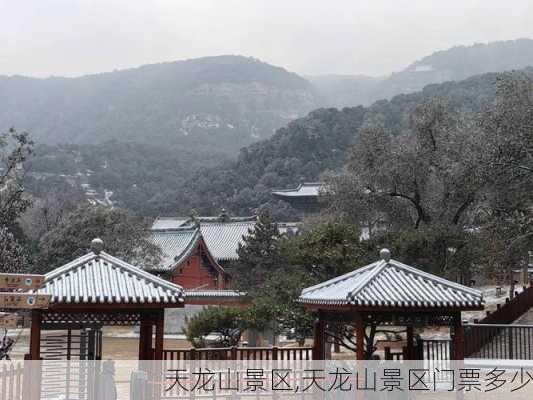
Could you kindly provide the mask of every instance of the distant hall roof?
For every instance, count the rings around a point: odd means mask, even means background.
[[[128,305],[142,308],[148,305],[160,304],[170,306],[177,306],[184,302],[184,292],[181,287],[153,275],[108,254],[104,252],[97,254],[91,252],[75,260],[46,274],[44,286],[37,290],[37,294],[51,294],[51,305],[69,305],[82,304],[87,306],[94,305]]]
[[[257,217],[234,217],[222,222],[219,217],[199,217],[194,220],[180,217],[159,217],[153,223],[150,234],[151,241],[161,247],[163,252],[163,259],[158,270],[168,270],[185,258],[186,252],[193,248],[199,237],[203,238],[209,252],[217,262],[221,262],[234,260],[238,259],[237,251],[239,244],[243,242],[243,236],[248,236],[255,228]],[[281,223],[277,225],[281,234],[295,233],[299,226],[295,223]],[[169,228],[161,228],[165,226]]]
[[[324,183],[315,182],[317,183],[302,183],[297,187],[293,189],[282,189],[273,191],[272,194],[275,196],[284,198],[293,197],[319,197],[321,190],[325,187]]]
[[[169,217],[158,217],[154,222],[152,226],[152,229],[157,230],[162,229],[160,230],[169,229],[176,229],[181,227],[185,225],[190,220],[188,219]]]
[[[476,290],[447,280],[406,265],[394,260],[381,260],[346,274],[303,290],[299,300],[303,303],[311,305],[338,306],[403,308],[443,308],[466,309],[480,309],[483,305],[482,293]]]

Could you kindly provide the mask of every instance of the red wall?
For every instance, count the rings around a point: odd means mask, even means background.
[[[175,268],[172,274],[171,281],[187,289],[201,288],[204,289],[225,289],[227,285],[225,275],[220,273],[214,266],[210,265],[207,257],[201,257],[201,249],[200,245],[188,258]]]

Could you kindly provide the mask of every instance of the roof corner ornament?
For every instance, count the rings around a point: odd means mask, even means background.
[[[91,241],[91,249],[93,253],[97,255],[102,251],[104,247],[104,243],[103,240],[99,238],[96,238]]]
[[[190,216],[190,220],[193,226],[197,228],[198,226],[199,228],[200,224],[198,217],[198,214],[196,210],[197,209],[191,209]]]
[[[228,213],[227,212],[225,208],[222,208],[221,210],[221,214],[219,216],[219,221],[222,222],[229,222],[230,218]]]
[[[380,250],[379,255],[380,253],[380,258],[386,262],[389,262],[391,258],[391,253],[389,249],[385,248],[384,248]]]

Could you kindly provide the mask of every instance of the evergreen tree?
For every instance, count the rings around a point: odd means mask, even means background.
[[[248,235],[243,237],[243,243],[238,246],[237,253],[239,258],[234,266],[232,274],[236,286],[243,290],[248,291],[256,289],[266,280],[268,276],[283,266],[283,260],[280,249],[280,235],[277,224],[274,222],[268,213],[262,213],[259,217],[254,229],[249,231]]]

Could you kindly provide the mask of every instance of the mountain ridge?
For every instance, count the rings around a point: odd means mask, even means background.
[[[0,125],[30,131],[37,141],[47,144],[62,143],[93,143],[116,139],[149,142],[159,140],[174,144],[211,148],[216,151],[225,150],[230,153],[258,139],[267,137],[290,120],[305,114],[317,106],[315,89],[310,83],[296,74],[249,57],[237,56],[215,56],[189,60],[146,65],[135,68],[71,78],[55,77],[46,78],[12,77],[0,76],[0,96],[5,99],[0,108]]]
[[[367,106],[382,99],[389,99],[398,94],[407,94],[422,90],[426,86],[432,84],[463,80],[476,75],[493,72],[501,72],[522,69],[533,65],[533,39],[524,38],[514,40],[500,41],[456,46],[434,52],[411,63],[401,70],[384,77],[373,77],[362,75],[342,76],[330,76],[329,83],[326,76],[314,76],[308,77],[312,83],[319,87],[324,94],[327,105],[340,108],[348,106],[361,105]]]

